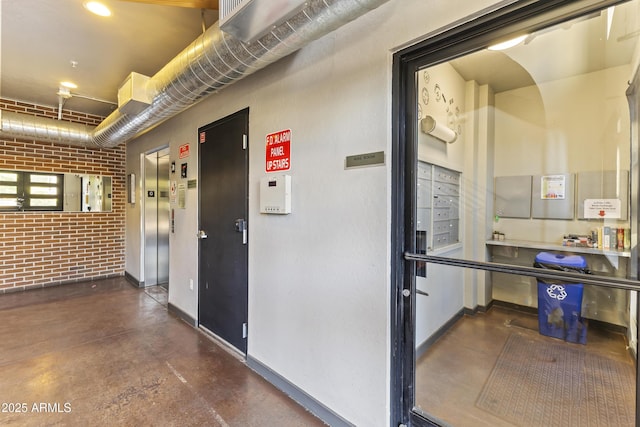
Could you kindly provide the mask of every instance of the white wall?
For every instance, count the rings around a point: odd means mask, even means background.
[[[389,424],[390,356],[390,230],[391,64],[392,50],[495,2],[394,0],[275,64],[227,88],[129,144],[127,173],[136,169],[138,154],[156,145],[171,144],[171,157],[179,167],[178,145],[192,142],[189,170],[195,173],[197,165],[196,128],[250,106],[249,248],[249,329],[248,354],[348,421],[361,426],[384,426]],[[192,277],[197,285],[197,190],[188,190],[186,210],[176,210],[176,232],[170,239],[171,257],[169,302],[192,317],[197,317],[197,288],[189,290],[188,279]],[[264,172],[266,133],[292,128],[292,214],[287,216],[266,216],[258,213],[258,183]],[[388,158],[385,166],[344,170],[344,156],[383,150]],[[135,209],[127,210],[127,269],[135,270],[135,256],[140,244],[132,235],[139,231]]]
[[[625,93],[630,72],[629,66],[621,66],[605,70],[499,93],[495,96],[496,116],[495,163],[494,176],[531,175],[593,171],[630,170],[629,129],[629,112]],[[563,235],[570,233],[587,234],[602,222],[579,220],[546,220],[501,218],[495,225],[496,230],[504,232],[509,239],[516,239],[560,243]],[[619,226],[629,226],[627,221],[607,220],[606,225]]]
[[[473,139],[467,137],[464,127],[466,111],[465,91],[466,83],[449,63],[443,63],[419,72],[417,77],[418,85],[417,96],[422,117],[431,116],[440,124],[454,130],[459,133],[454,143],[446,143],[420,131],[418,135],[418,156],[420,160],[461,172],[461,188],[467,187],[472,179],[465,169],[465,155],[472,147]],[[430,263],[427,267],[427,278],[416,277],[416,287],[430,296],[418,295],[416,301],[415,343],[419,349],[429,338],[462,310],[464,305],[464,270]],[[470,243],[465,240],[464,220],[461,216],[459,235],[462,244],[453,245],[448,248],[435,251],[432,255],[462,257],[464,247]],[[466,197],[463,192],[460,201],[462,214],[470,203],[474,205],[474,197]]]
[[[459,135],[453,143],[445,143],[433,137],[422,132],[418,132],[418,156],[420,160],[458,171],[463,172],[468,145],[473,143],[472,139],[467,140],[465,125],[467,112],[465,106],[466,99],[465,94],[465,81],[448,62],[425,69],[418,73],[418,99],[422,117],[431,116],[440,124],[456,131]],[[462,180],[470,179],[466,175],[462,175]],[[426,100],[424,94],[429,94]]]

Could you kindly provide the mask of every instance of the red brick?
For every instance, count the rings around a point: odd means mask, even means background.
[[[26,169],[62,173],[86,173],[112,176],[112,212],[104,213],[36,212],[0,212],[0,222],[3,226],[0,232],[0,289],[12,288],[20,290],[66,281],[87,280],[108,275],[124,275],[125,179],[126,149],[124,145],[110,149],[88,148],[43,142],[20,138],[0,138],[0,169],[17,170]],[[49,118],[58,111],[50,107],[28,104],[23,102],[0,98],[0,108]],[[102,117],[64,111],[62,119],[96,126],[102,121]],[[70,270],[71,267],[81,267],[81,270]]]

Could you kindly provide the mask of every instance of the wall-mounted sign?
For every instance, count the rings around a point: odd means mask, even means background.
[[[178,206],[181,210],[186,208],[186,188],[185,184],[181,183],[179,184],[178,185]]]
[[[199,141],[200,143],[204,143],[206,140],[206,133],[204,132],[200,132],[199,137]]]
[[[181,159],[188,158],[190,154],[190,145],[191,144],[187,143],[179,146],[179,158]]]
[[[291,164],[290,153],[291,131],[292,130],[288,129],[266,135],[266,161],[265,168],[266,172],[273,172],[290,170]]]
[[[376,152],[347,156],[345,160],[345,169],[370,166],[384,165],[385,161],[384,151],[379,151],[381,152]]]
[[[564,175],[549,175],[541,177],[541,199],[545,200],[550,199],[565,199],[566,189],[566,181]]]
[[[590,219],[617,218],[621,218],[621,199],[585,199],[584,204],[584,218]]]
[[[177,183],[175,180],[170,182],[170,202],[171,204],[175,204],[176,203],[177,193]]]

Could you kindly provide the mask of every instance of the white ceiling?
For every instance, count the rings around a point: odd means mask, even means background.
[[[146,4],[117,0],[105,0],[113,12],[112,17],[104,18],[91,14],[83,8],[83,0],[0,0],[0,97],[58,108],[59,81],[70,80],[79,86],[71,93],[117,103],[117,90],[129,73],[134,72],[152,76],[202,33],[203,23],[208,27],[218,20],[217,10]],[[114,109],[113,105],[72,95],[64,104],[65,109],[106,116]],[[77,66],[71,64],[76,60]]]
[[[132,71],[151,76],[202,33],[203,21],[207,28],[218,20],[217,10],[155,5],[123,0],[105,0],[114,12],[110,18],[102,18],[91,14],[82,7],[83,0],[0,0],[0,96],[57,108],[59,100],[57,93],[60,81],[71,80],[80,86],[71,93],[117,103],[117,89]],[[629,62],[635,50],[640,32],[638,0],[616,7],[610,37],[606,38],[607,18],[604,12],[551,31],[539,32],[526,43],[504,52],[482,51],[451,62],[463,78],[492,86],[498,92]],[[64,102],[64,109],[107,116],[113,109],[114,105],[75,96]]]
[[[476,80],[480,85],[488,84],[497,93],[516,88],[556,80],[618,66],[632,63],[637,55],[638,43],[640,32],[640,1],[636,0],[614,7],[610,28],[608,32],[608,17],[611,12],[606,10],[584,17],[533,33],[521,44],[503,51],[493,51],[485,50],[450,61],[452,65],[465,80]]]

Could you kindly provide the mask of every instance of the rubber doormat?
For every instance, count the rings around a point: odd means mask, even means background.
[[[553,342],[551,338],[539,337],[534,338],[512,333],[509,337],[475,405],[518,426],[580,426],[635,426],[635,369],[632,363],[614,360],[589,353],[586,346],[561,342]]]

